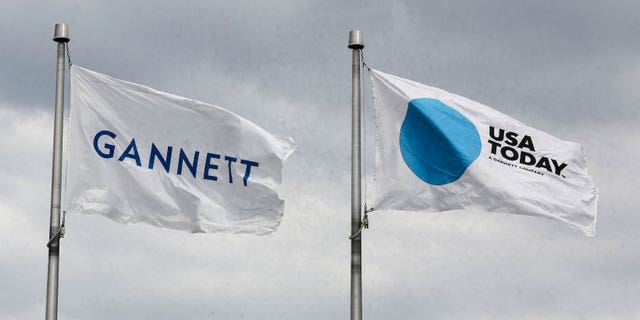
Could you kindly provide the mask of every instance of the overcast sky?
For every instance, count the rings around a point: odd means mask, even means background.
[[[591,239],[557,221],[526,216],[472,212],[433,214],[382,213],[371,216],[371,227],[363,233],[363,299],[364,319],[640,319],[640,198],[637,191],[640,184],[640,112],[640,4],[635,1],[377,1],[362,2],[320,1],[14,1],[1,1],[0,7],[0,319],[43,319],[46,281],[56,46],[51,39],[55,22],[69,23],[73,63],[111,76],[228,108],[273,133],[294,137],[299,147],[285,165],[281,197],[286,200],[285,215],[278,231],[270,236],[184,233],[141,225],[121,225],[100,216],[67,216],[67,233],[61,244],[59,315],[61,319],[348,319],[349,311],[350,147],[351,53],[347,47],[348,31],[359,28],[364,34],[366,62],[379,70],[448,90],[480,102],[563,139],[579,142],[589,150],[588,168],[600,190],[597,237]],[[371,88],[365,87],[368,175],[372,173],[373,130]]]

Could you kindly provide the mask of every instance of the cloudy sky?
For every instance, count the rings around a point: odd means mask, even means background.
[[[640,5],[633,1],[380,1],[358,2],[328,1],[95,1],[2,1],[0,5],[0,236],[0,319],[43,319],[45,301],[56,46],[51,39],[55,22],[69,23],[73,63],[119,78],[225,107],[276,134],[293,136],[299,147],[286,164],[281,195],[288,203],[280,229],[269,237],[217,234],[191,234],[139,225],[120,225],[99,216],[67,216],[67,234],[61,244],[60,319],[347,319],[349,312],[350,144],[351,53],[346,46],[350,29],[363,30],[367,63],[383,71],[445,89],[479,101],[560,138],[581,143],[590,151],[588,168],[600,190],[598,236],[589,238],[559,222],[527,216],[470,212],[435,214],[382,213],[371,216],[371,227],[363,235],[364,319],[640,319],[640,255],[639,140],[640,66]],[[371,91],[364,88],[368,134],[372,134]],[[372,152],[366,155],[371,175]]]

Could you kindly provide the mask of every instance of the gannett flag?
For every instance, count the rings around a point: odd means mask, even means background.
[[[585,150],[578,144],[561,140],[524,124],[482,104],[445,91],[371,69],[370,73],[374,90],[377,132],[376,179],[374,206],[377,210],[401,210],[435,212],[463,209],[542,216],[563,221],[587,235],[595,235],[597,189],[587,172]]]
[[[284,202],[275,192],[281,181],[283,163],[296,146],[292,139],[273,136],[253,123],[225,109],[190,99],[157,91],[141,85],[112,78],[74,65],[71,70],[70,124],[64,209],[69,213],[99,214],[121,223],[144,223],[156,226],[193,232],[222,232],[268,234],[276,230],[283,216]]]

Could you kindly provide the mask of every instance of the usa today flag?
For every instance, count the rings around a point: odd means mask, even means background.
[[[586,168],[586,153],[580,144],[561,140],[531,127],[477,102],[442,90],[375,70],[370,70],[375,99],[377,135],[376,180],[374,203],[376,210],[400,210],[434,212],[463,209],[542,216],[562,221],[590,236],[595,235],[597,190]]]
[[[276,230],[282,218],[284,206],[276,191],[281,182],[283,162],[296,147],[292,139],[272,135],[248,120],[222,108],[186,98],[162,92],[137,84],[123,81],[73,65],[71,72],[70,127],[67,164],[67,177],[64,207],[70,213],[103,215],[120,223],[144,223],[156,226],[193,232],[220,232],[268,234]]]

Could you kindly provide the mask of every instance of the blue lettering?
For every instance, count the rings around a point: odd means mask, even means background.
[[[166,157],[163,157],[159,150],[157,148],[153,142],[151,145],[150,159],[149,160],[148,167],[149,169],[153,169],[155,160],[157,158],[165,169],[166,172],[169,173],[172,153],[172,146],[168,146],[167,148]]]
[[[243,179],[244,186],[247,186],[247,182],[251,172],[251,167],[253,166],[258,167],[260,163],[247,160],[241,160],[241,163],[246,165],[246,170]]]
[[[205,159],[203,174],[202,178],[206,180],[218,181],[218,177],[215,171],[219,171],[219,163],[213,159],[223,159],[227,162],[228,175],[228,184],[234,184],[234,164],[239,162],[245,166],[245,172],[243,178],[243,184],[246,188],[253,168],[259,167],[259,163],[254,161],[241,159],[236,157],[207,152]],[[100,157],[108,159],[115,158],[117,145],[115,142],[116,134],[109,130],[102,130],[95,134],[93,141],[93,147],[95,151]],[[174,146],[166,146],[166,152],[161,151],[155,143],[151,143],[147,167],[152,170],[160,164],[167,174],[171,172],[171,165]],[[200,151],[193,151],[193,157],[189,157],[181,147],[179,153],[176,173],[181,176],[184,170],[190,172],[195,179],[198,171],[198,164]],[[119,156],[117,160],[121,162],[128,158],[134,160],[136,165],[141,167],[141,160],[138,147],[134,138],[132,138],[122,153],[118,152]],[[558,165],[553,161],[558,173],[567,165]],[[103,136],[108,136],[111,140],[104,142]]]
[[[233,183],[232,172],[232,168],[231,170],[232,164],[232,162],[236,162],[237,160],[237,158],[228,156],[225,156],[224,160],[228,161],[229,182],[229,183]]]
[[[107,135],[113,139],[115,139],[117,135],[110,131],[106,130],[102,130],[96,134],[93,140],[93,146],[98,155],[104,158],[112,158],[114,154],[115,147],[114,145],[105,143],[104,146],[105,149],[108,150],[108,153],[103,152],[99,149],[98,145],[98,141],[103,135]]]
[[[177,174],[181,176],[182,172],[183,163],[186,163],[186,165],[189,171],[190,171],[194,178],[196,177],[197,166],[199,154],[199,151],[195,151],[194,154],[194,158],[193,162],[190,162],[188,157],[187,156],[181,148],[179,156]]]
[[[131,158],[135,160],[137,166],[141,166],[140,158],[138,152],[137,145],[136,147],[135,139],[132,139],[130,143],[122,154],[117,160],[122,161],[126,158]]]
[[[217,181],[217,177],[215,176],[209,175],[209,169],[217,170],[219,165],[210,163],[210,160],[214,158],[216,159],[220,159],[220,155],[211,153],[207,153],[204,170],[204,174],[203,178],[209,180]]]

